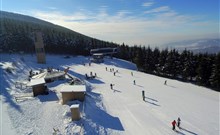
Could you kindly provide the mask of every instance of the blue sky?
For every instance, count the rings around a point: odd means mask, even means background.
[[[219,0],[1,0],[1,10],[29,15],[41,19],[69,28],[80,33],[100,39],[120,43],[125,43],[131,45],[158,45],[169,42],[181,40],[208,38],[215,38],[219,37]]]

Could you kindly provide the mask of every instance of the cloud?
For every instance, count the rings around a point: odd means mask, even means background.
[[[146,11],[144,12],[145,14],[154,13],[162,12],[171,11],[171,9],[167,6],[160,6],[162,7],[155,8],[151,10]]]
[[[57,10],[57,8],[55,7],[47,7],[48,9],[53,10]]]
[[[180,39],[194,37],[199,33],[205,35],[206,33],[210,34],[214,31],[215,33],[217,24],[213,25],[213,23],[196,20],[194,16],[184,15],[180,14],[166,6],[162,6],[148,11],[149,12],[143,15],[134,13],[128,10],[120,10],[112,14],[108,14],[106,7],[102,7],[96,12],[81,10],[80,11],[67,14],[65,14],[59,11],[36,11],[31,12],[32,16],[51,22],[55,24],[63,26],[78,32],[98,39],[120,43],[125,43],[131,45],[138,44],[136,45],[143,44],[141,45],[157,44],[169,42],[175,39]],[[147,16],[151,13],[158,13],[151,17]]]
[[[144,7],[149,7],[153,5],[155,3],[151,1],[152,2],[146,2],[141,5]]]
[[[76,12],[73,14],[69,15],[65,15],[60,12],[56,11],[38,11],[36,10],[32,12],[33,15],[41,19],[51,22],[53,22],[57,20],[58,21],[68,22],[75,21],[85,21],[89,19],[91,19],[94,17],[91,17],[82,13],[78,12]]]

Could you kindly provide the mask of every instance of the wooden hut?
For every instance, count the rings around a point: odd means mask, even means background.
[[[86,86],[84,85],[64,85],[61,89],[61,91],[60,91],[62,95],[62,103],[64,104],[68,102],[68,101],[75,100],[84,101],[85,94],[86,90]]]
[[[71,114],[72,119],[73,121],[76,120],[80,120],[80,113],[79,108],[79,104],[74,104],[70,106]]]
[[[39,78],[35,79],[32,79],[28,85],[29,86],[31,86],[33,91],[33,95],[35,96],[40,95],[44,95],[48,93],[46,83],[44,79],[45,78]]]

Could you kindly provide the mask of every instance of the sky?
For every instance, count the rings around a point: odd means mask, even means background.
[[[11,12],[32,16],[52,23],[66,27],[70,29],[88,36],[103,40],[121,44],[124,43],[130,45],[148,45],[155,46],[171,42],[185,40],[209,38],[219,38],[219,0],[1,0],[1,10]]]

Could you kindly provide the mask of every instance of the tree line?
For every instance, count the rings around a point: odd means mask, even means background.
[[[136,46],[130,47],[124,44],[119,47],[120,49],[119,58],[120,58],[134,62],[137,66],[139,70],[148,73],[173,79],[177,79],[182,81],[195,83],[195,84],[211,88],[220,91],[220,52],[217,54],[200,53],[196,54],[188,50],[184,50],[184,51],[180,53],[175,49],[168,50],[168,49],[159,50],[158,48],[151,49],[150,47],[140,46]]]

